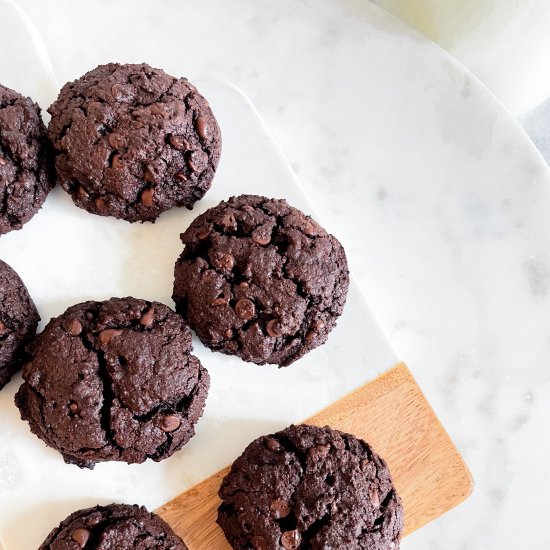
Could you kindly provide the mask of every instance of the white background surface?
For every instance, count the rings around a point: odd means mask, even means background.
[[[477,484],[474,494],[463,506],[404,540],[403,550],[544,549],[549,547],[548,507],[550,450],[548,405],[550,370],[547,366],[550,347],[550,175],[540,156],[490,94],[438,48],[363,0],[268,1],[94,2],[20,0],[46,40],[59,80],[66,81],[107,60],[147,61],[172,73],[223,78],[236,83],[251,97],[312,198],[325,224],[345,243],[352,267],[390,335],[466,458]]]

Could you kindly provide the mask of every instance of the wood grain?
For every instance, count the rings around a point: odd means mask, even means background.
[[[405,517],[405,536],[440,516],[466,499],[473,489],[473,480],[462,458],[424,396],[406,365],[400,363],[373,381],[359,388],[307,420],[306,423],[330,427],[351,433],[367,441],[387,462],[404,505]],[[215,522],[220,501],[217,494],[221,481],[227,472],[226,468],[188,490],[157,510],[160,514],[184,540],[190,550],[231,550],[222,532]]]

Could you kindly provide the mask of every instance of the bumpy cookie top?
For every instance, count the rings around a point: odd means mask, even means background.
[[[186,318],[203,343],[211,348],[260,364],[272,363],[287,366],[310,350],[324,343],[343,309],[349,285],[347,261],[341,244],[308,216],[291,206],[285,201],[250,195],[231,198],[197,217],[181,237],[185,248],[175,267],[174,299],[177,311]]]
[[[37,325],[40,319],[35,306],[23,282],[15,271],[8,265],[0,259],[0,390],[6,385],[15,371],[19,370],[22,361],[26,358],[25,347],[36,333]]]
[[[57,101],[48,109],[52,116],[48,131],[55,148],[55,165],[57,174],[64,189],[69,192],[77,205],[95,214],[112,216],[130,221],[153,221],[164,211],[176,206],[192,207],[210,187],[219,159],[221,148],[220,130],[208,103],[186,79],[178,79],[145,64],[122,65],[112,63],[100,66],[62,88]]]
[[[70,515],[56,528],[49,534],[38,550],[75,550],[79,549],[96,550],[187,550],[187,546],[183,542],[173,531],[167,523],[154,513],[149,513],[145,508],[134,505],[113,504],[105,506],[97,506],[92,508],[80,510]]]
[[[234,549],[274,550],[278,549],[297,550],[345,549],[350,550],[398,550],[403,525],[401,501],[396,493],[386,463],[364,442],[351,435],[325,428],[300,425],[255,440],[234,463],[219,492],[222,502],[218,510],[218,521]]]
[[[0,84],[0,234],[19,229],[40,209],[54,183],[50,159],[50,150],[45,127],[40,115],[40,109],[35,102]]]
[[[58,450],[67,462],[90,468],[98,461],[118,460],[138,464],[149,458],[159,461],[170,456],[184,445],[194,434],[194,425],[202,413],[209,385],[209,377],[197,358],[191,354],[191,333],[183,319],[163,304],[130,298],[113,298],[104,302],[87,302],[70,307],[64,314],[52,320],[30,346],[31,361],[23,369],[24,382],[15,397],[23,420],[28,420],[32,431],[50,446]]]

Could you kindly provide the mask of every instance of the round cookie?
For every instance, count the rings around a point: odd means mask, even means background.
[[[284,201],[249,195],[231,198],[197,217],[180,238],[186,247],[175,265],[174,299],[177,311],[185,317],[202,342],[213,350],[235,355],[258,364],[272,363],[287,366],[326,341],[344,307],[349,284],[349,276],[345,252],[339,241],[307,216]]]
[[[37,326],[40,319],[34,303],[30,297],[26,287],[16,272],[8,265],[0,259],[0,390],[8,383],[12,375],[20,369],[22,361],[26,359],[25,347],[35,335]]]
[[[19,229],[37,213],[54,185],[54,180],[50,159],[50,149],[45,126],[41,118],[39,106],[31,100],[6,87],[0,86],[0,235]]]
[[[146,64],[111,64],[97,67],[77,80],[64,86],[57,99],[48,110],[51,115],[48,131],[55,150],[55,169],[61,184],[78,206],[98,215],[112,216],[130,221],[153,221],[163,212],[176,206],[192,207],[209,189],[215,173],[221,152],[221,137],[218,125],[208,103],[186,79],[173,77]]]
[[[209,376],[196,357],[192,355],[191,332],[181,317],[163,304],[130,298],[113,298],[103,302],[90,301],[70,307],[60,316],[51,320],[42,333],[38,335],[29,348],[31,359],[23,368],[24,384],[20,387],[15,399],[23,420],[27,420],[33,433],[62,454],[65,461],[83,467],[93,468],[96,462],[113,460],[139,464],[149,458],[159,461],[168,457],[181,448],[194,434],[194,426],[202,414],[209,386]]]
[[[229,473],[223,481],[219,493],[222,503],[218,510],[218,522],[233,548],[241,550],[297,550],[345,549],[398,550],[403,523],[403,512],[400,499],[395,490],[385,462],[363,441],[351,435],[330,429],[304,425],[297,425],[255,440],[234,463]]]
[[[39,550],[74,550],[78,549],[93,550],[109,550],[113,549],[122,550],[187,550],[187,546],[173,531],[169,525],[157,515],[149,512],[145,508],[135,505],[112,504],[104,506],[98,506],[73,512],[53,530],[39,548]]]

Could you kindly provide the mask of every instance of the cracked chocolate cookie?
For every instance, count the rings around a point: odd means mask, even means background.
[[[272,363],[287,366],[326,341],[344,307],[349,283],[348,267],[344,250],[339,241],[307,216],[284,201],[249,195],[231,198],[197,217],[180,238],[186,247],[175,265],[174,299],[177,311],[185,317],[202,342],[213,350],[235,355],[258,364]]]
[[[1,197],[0,216],[0,235],[19,229],[35,215],[41,207],[54,184],[49,143],[45,126],[40,115],[41,111],[38,105],[31,100],[10,89],[0,85],[0,193]]]
[[[73,512],[53,530],[39,548],[39,550],[74,550],[78,549],[93,550],[187,550],[187,546],[173,531],[169,525],[156,514],[148,512],[145,508],[136,505],[112,504],[104,506],[98,506]]]
[[[100,66],[63,87],[56,102],[48,109],[51,115],[48,131],[55,150],[55,168],[61,185],[71,196],[76,205],[98,215],[112,216],[130,221],[153,221],[163,212],[176,206],[192,207],[209,189],[218,164],[221,148],[220,130],[208,103],[186,79],[173,77],[146,64],[126,65],[112,63]]]
[[[232,547],[239,550],[322,550],[326,549],[367,550],[398,550],[403,523],[403,509],[385,462],[363,441],[351,435],[330,429],[304,425],[297,425],[255,440],[233,464],[230,472],[223,481],[219,493],[222,503],[218,510],[218,521]]]
[[[8,383],[14,373],[20,369],[22,361],[26,359],[25,347],[36,334],[37,325],[40,319],[34,303],[31,298],[24,283],[15,271],[8,265],[0,259],[0,390]]]
[[[32,431],[48,445],[58,450],[66,462],[93,469],[96,462],[113,460],[139,464],[149,458],[159,461],[168,457],[181,448],[194,434],[194,426],[202,414],[209,386],[209,376],[196,357],[192,355],[191,332],[181,317],[163,304],[131,298],[113,298],[103,302],[90,301],[73,306],[60,316],[51,320],[29,347],[31,359],[23,368],[24,384],[20,387],[15,399],[23,420],[27,420]]]

